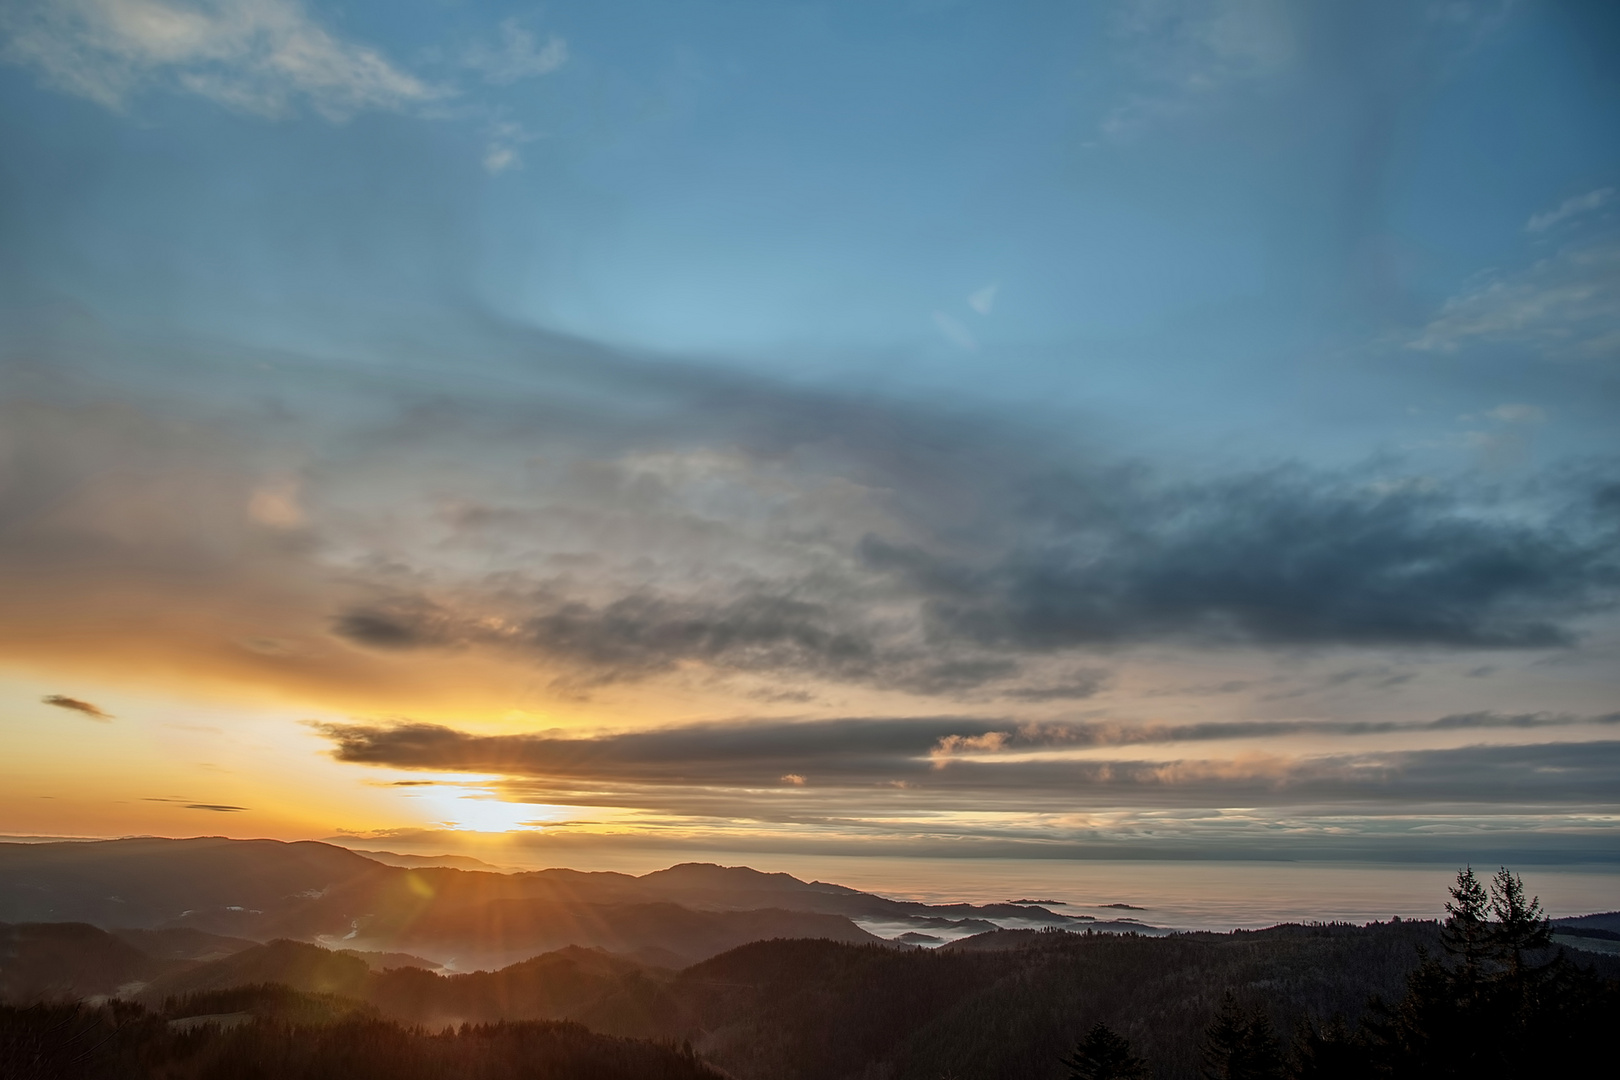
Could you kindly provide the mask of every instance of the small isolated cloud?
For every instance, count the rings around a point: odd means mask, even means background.
[[[330,119],[342,119],[364,110],[399,110],[444,96],[446,92],[395,66],[377,50],[339,38],[317,23],[298,0],[22,0],[4,7],[0,27],[6,38],[0,58],[38,70],[50,85],[115,109],[123,109],[132,95],[151,85],[163,85],[209,99],[230,108],[266,116],[284,115],[300,100]]]
[[[782,783],[792,786],[796,786],[803,787],[807,782],[806,777],[800,774],[794,773],[787,773],[780,778]]]
[[[1505,423],[1526,424],[1535,424],[1545,422],[1546,412],[1538,406],[1519,403],[1501,404],[1485,414],[1492,419]]]
[[[967,300],[968,306],[981,315],[988,316],[993,309],[999,289],[999,283],[991,283],[976,291],[969,296]]]
[[[954,734],[945,736],[939,739],[929,753],[935,768],[944,768],[953,757],[964,754],[976,754],[995,753],[1001,751],[1012,737],[1012,733],[1004,731],[990,731],[973,736]]]
[[[187,809],[226,813],[243,812],[248,810],[248,808],[238,806],[217,804],[188,804],[184,807]]]
[[[1606,187],[1567,199],[1554,209],[1533,215],[1525,224],[1525,230],[1534,233],[1543,232],[1568,219],[1599,209],[1612,200],[1616,193],[1616,188]]]
[[[463,62],[466,67],[479,71],[487,82],[503,85],[552,73],[564,65],[569,55],[566,40],[554,34],[548,35],[543,44],[539,43],[534,33],[522,27],[516,18],[508,18],[499,25],[500,42],[498,46],[475,45],[464,53]]]
[[[538,136],[528,131],[520,124],[508,121],[502,121],[492,124],[483,163],[486,170],[492,174],[498,174],[520,163],[518,147],[525,143],[534,141]]]
[[[959,320],[945,312],[936,310],[932,314],[933,321],[942,334],[951,342],[964,350],[973,351],[978,348],[978,342],[970,330]]]
[[[488,149],[482,163],[487,171],[493,174],[497,174],[504,171],[517,161],[517,154],[511,147],[492,144]]]
[[[41,699],[43,703],[61,708],[78,712],[100,722],[108,722],[112,720],[113,716],[92,703],[64,695],[54,694],[45,696]]]
[[[273,529],[295,529],[305,524],[305,516],[299,501],[300,482],[295,477],[279,477],[264,483],[252,492],[248,505],[249,517],[257,523]]]

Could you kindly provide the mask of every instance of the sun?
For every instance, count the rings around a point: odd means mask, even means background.
[[[487,789],[445,786],[422,789],[413,795],[424,802],[430,810],[438,826],[456,831],[494,833],[537,830],[563,816],[565,808],[548,805],[504,801]]]

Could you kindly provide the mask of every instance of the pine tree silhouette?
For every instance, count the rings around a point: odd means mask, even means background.
[[[1070,1071],[1069,1080],[1149,1080],[1150,1074],[1146,1061],[1131,1052],[1129,1041],[1101,1022],[1093,1026],[1068,1058],[1061,1061]]]
[[[1451,899],[1444,905],[1448,916],[1441,930],[1441,940],[1446,952],[1459,958],[1471,977],[1475,976],[1490,951],[1489,906],[1486,890],[1470,866],[1458,872],[1456,883],[1450,890]]]
[[[1541,909],[1538,896],[1526,901],[1524,886],[1519,876],[1502,867],[1492,882],[1490,912],[1494,922],[1488,929],[1488,939],[1496,958],[1507,970],[1511,978],[1522,981],[1527,973],[1525,955],[1526,951],[1545,949],[1552,944],[1550,922]]]
[[[1281,1048],[1269,1021],[1263,1012],[1245,1010],[1229,990],[1223,997],[1221,1009],[1207,1030],[1203,1049],[1205,1080],[1282,1080],[1285,1074]]]
[[[1536,897],[1527,897],[1521,878],[1503,867],[1485,889],[1469,868],[1459,872],[1441,937],[1451,962],[1425,955],[1409,977],[1407,993],[1394,1007],[1377,1004],[1365,1026],[1366,1044],[1382,1075],[1397,1078],[1494,1080],[1520,1077],[1598,1075],[1582,1066],[1600,1049],[1620,997],[1620,988],[1575,965],[1560,951],[1552,954],[1551,926]]]

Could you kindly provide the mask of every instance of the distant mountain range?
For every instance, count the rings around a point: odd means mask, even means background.
[[[286,1020],[299,1023],[404,1023],[364,1038],[400,1041],[455,1024],[577,1022],[598,1033],[661,1044],[581,1042],[593,1054],[628,1054],[672,1075],[708,1075],[695,1057],[657,1057],[685,1044],[736,1080],[820,1080],[880,1076],[896,1080],[1063,1076],[1059,1060],[1089,1024],[1102,1020],[1130,1038],[1167,1078],[1198,1075],[1198,1043],[1221,994],[1232,988],[1286,1031],[1306,1016],[1357,1019],[1371,995],[1398,998],[1422,948],[1438,947],[1435,922],[1280,927],[1254,932],[1175,934],[1139,923],[1059,914],[1038,903],[925,905],[741,867],[688,864],[641,876],[561,870],[506,874],[449,867],[395,867],[328,844],[202,839],[0,845],[0,1002],[129,1000],[146,1006],[156,1041],[129,1054],[155,1053],[163,1032]],[[1620,957],[1599,955],[1620,943],[1620,912],[1558,920],[1557,938],[1607,979],[1620,975]],[[250,1037],[271,1039],[273,1023]]]
[[[435,865],[395,866],[328,843],[257,840],[142,838],[92,842],[0,844],[0,921],[13,923],[80,922],[107,929],[183,930],[258,942],[283,938],[376,952],[404,952],[462,971],[498,967],[570,945],[602,948],[677,968],[748,942],[783,937],[805,937],[871,944],[910,932],[916,940],[942,941],[1008,927],[1054,927],[1164,933],[1138,922],[1059,913],[1033,902],[932,905],[886,898],[841,886],[737,867],[689,863],[640,876],[561,869],[511,873]]]

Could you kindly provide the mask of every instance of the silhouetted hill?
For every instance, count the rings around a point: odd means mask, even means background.
[[[841,916],[773,909],[717,912],[690,909],[673,903],[607,905],[563,905],[537,900],[500,900],[459,908],[436,907],[389,935],[388,940],[403,948],[437,954],[456,952],[457,968],[502,966],[518,959],[570,945],[597,947],[621,953],[651,946],[668,950],[691,963],[751,941],[780,937],[813,937],[848,942],[876,942],[881,940]]]
[[[0,1075],[17,1080],[446,1080],[722,1080],[720,1075],[688,1052],[643,1041],[600,1035],[572,1023],[536,1022],[467,1026],[437,1034],[411,1029],[341,1006],[341,999],[300,1002],[288,993],[257,987],[244,994],[177,1004],[181,1007],[225,1008],[245,1004],[247,1009],[192,1017],[205,1022],[191,1024],[173,1013],[153,1013],[132,1005],[98,1009],[72,1006],[0,1007]]]
[[[110,932],[117,938],[151,956],[164,959],[205,961],[221,958],[254,946],[257,942],[246,939],[229,937],[186,928],[160,929],[115,929]]]
[[[302,992],[332,994],[364,999],[373,974],[369,966],[361,959],[305,943],[279,940],[245,950],[225,958],[175,971],[153,981],[133,996],[152,1005],[166,998],[256,984],[280,984]]]
[[[1620,932],[1620,912],[1609,912],[1581,916],[1560,918],[1552,920],[1554,928],[1588,929]]]
[[[663,990],[673,981],[674,971],[651,967],[598,950],[571,946],[495,971],[436,977],[409,970],[389,972],[372,980],[366,999],[390,1017],[437,1026],[447,1023],[509,1019],[578,1019],[595,1029],[620,1034],[624,1029],[649,1030],[649,1024],[637,1012],[633,1023],[591,1024],[602,1000],[620,1001],[644,988],[658,988],[659,1011],[669,1007]]]
[[[141,931],[190,931],[215,938],[171,936],[158,950],[171,957],[216,955],[232,947],[224,939],[321,941],[369,952],[414,954],[461,968],[495,967],[570,944],[603,947],[681,966],[749,941],[778,937],[821,937],[853,942],[877,940],[854,920],[882,926],[889,937],[910,929],[947,937],[996,929],[995,918],[1018,925],[1084,925],[1091,916],[1069,917],[1027,905],[931,905],[887,899],[848,888],[740,867],[685,864],[639,877],[559,869],[522,873],[500,873],[436,866],[388,867],[345,849],[314,842],[136,839],[114,841],[0,845],[0,917],[29,922],[77,921]]]
[[[0,1000],[23,1001],[62,999],[74,1000],[101,995],[110,995],[160,976],[177,968],[176,962],[156,958],[102,930],[83,923],[0,924]]]
[[[973,951],[979,952],[1026,948],[1040,944],[1044,937],[1055,930],[1009,929],[993,929],[982,933],[941,945],[941,950],[950,952]],[[1129,934],[1150,937],[1170,936],[1174,931],[1133,922],[1109,920],[1084,925],[1085,931],[1094,933]]]
[[[413,954],[398,952],[385,952],[349,949],[334,950],[344,955],[361,959],[372,971],[384,971],[399,968],[412,967],[433,970],[440,970],[443,966],[428,959]]]
[[[435,856],[424,856],[376,850],[349,849],[362,856],[385,865],[406,868],[436,867],[495,872],[508,872],[507,869],[473,857],[444,854]]]
[[[347,850],[320,843],[260,840],[135,838],[109,841],[30,844],[0,843],[0,921],[66,922],[81,921],[104,927],[152,928],[174,924],[249,937],[259,915],[291,906],[329,889],[372,876],[384,868]]]
[[[1358,1018],[1372,995],[1399,998],[1421,946],[1437,948],[1439,930],[1433,922],[1402,922],[1367,926],[1284,926],[1263,931],[1159,937],[1063,933],[1030,934],[1021,948],[902,950],[809,941],[756,942],[686,969],[662,992],[672,1005],[648,1028],[614,1022],[614,1000],[600,1001],[588,1022],[631,1034],[690,1039],[705,1057],[743,1080],[803,1080],[868,1075],[910,1080],[1021,1078],[1058,1080],[1067,1074],[1058,1061],[1093,1024],[1103,1021],[1128,1036],[1164,1078],[1198,1076],[1198,1044],[1226,989],[1266,1012],[1285,1034],[1304,1016]],[[1620,976],[1620,960],[1584,956],[1608,977]],[[632,1000],[624,1005],[624,1019],[644,1007]]]
[[[629,983],[646,980],[668,985],[676,973],[595,949],[569,946],[496,971],[443,976],[416,967],[373,971],[359,957],[282,939],[226,958],[173,971],[135,992],[135,998],[153,1007],[171,999],[217,993],[242,986],[277,985],[305,994],[336,995],[373,1005],[390,1018],[435,1026],[507,1019],[567,1019],[626,989]]]

